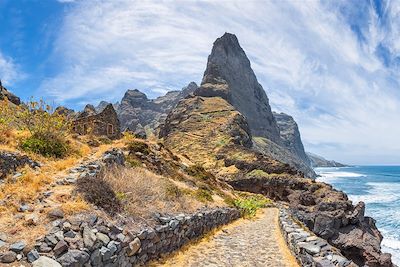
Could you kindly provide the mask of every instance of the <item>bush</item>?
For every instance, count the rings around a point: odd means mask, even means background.
[[[213,200],[213,198],[211,192],[207,190],[203,189],[199,189],[195,192],[195,196],[199,201],[204,202],[212,202]]]
[[[61,158],[67,155],[69,150],[68,144],[63,140],[56,138],[48,139],[41,137],[32,136],[23,140],[20,146],[23,150],[28,151],[48,157],[52,157]]]
[[[186,168],[185,170],[187,174],[196,178],[198,178],[202,180],[207,180],[213,178],[213,175],[205,170],[202,166],[198,165],[193,165],[191,166]]]
[[[253,196],[237,199],[233,201],[234,206],[239,209],[243,217],[247,218],[251,218],[255,216],[258,209],[266,207],[266,205],[271,203],[271,200],[260,195],[255,195],[257,196]]]
[[[108,213],[112,215],[116,213],[121,210],[121,204],[120,199],[125,197],[122,192],[118,192],[118,197],[110,185],[104,178],[100,177],[94,177],[86,176],[78,179],[77,184],[77,191],[83,195],[84,199],[88,202],[93,204],[103,209]]]
[[[148,145],[145,143],[133,140],[134,141],[129,142],[128,146],[128,150],[132,153],[137,152],[143,153],[142,154],[146,155],[150,154],[150,151]]]

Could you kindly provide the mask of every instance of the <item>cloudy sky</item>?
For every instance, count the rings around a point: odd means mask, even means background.
[[[138,88],[151,97],[155,97],[169,90],[180,89],[191,81],[200,82],[213,41],[225,32],[236,34],[269,98],[273,109],[291,114],[298,122],[306,149],[329,158],[353,164],[400,164],[400,36],[400,1],[364,1],[360,0],[302,1],[153,1],[115,0],[104,1],[86,0],[0,0],[0,77],[8,88],[26,100],[31,96],[40,97],[78,109],[86,103],[96,103],[101,100],[118,101],[127,89]]]

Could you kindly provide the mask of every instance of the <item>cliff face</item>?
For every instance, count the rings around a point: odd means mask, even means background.
[[[127,91],[121,101],[121,103],[115,103],[114,105],[121,123],[122,130],[128,129],[132,131],[136,131],[148,127],[154,131],[165,119],[168,113],[176,106],[179,101],[195,91],[197,87],[196,83],[192,82],[180,91],[171,91],[166,94],[155,99],[150,99],[143,93],[136,89]],[[96,109],[100,110],[108,104],[108,103],[102,100]]]
[[[307,151],[307,156],[309,157],[311,164],[311,166],[315,168],[318,167],[346,167],[349,166],[335,161],[333,160],[328,160],[322,157],[312,153],[308,152]]]
[[[16,96],[10,92],[4,87],[2,85],[0,80],[0,100],[8,99],[10,102],[16,105],[20,105],[21,103],[20,98]]]
[[[361,266],[392,266],[390,254],[381,253],[380,246],[382,238],[372,218],[364,217],[364,203],[353,206],[345,194],[324,183],[319,183],[304,177],[305,170],[311,170],[302,145],[297,125],[292,118],[284,114],[278,117],[278,125],[269,106],[267,97],[257,81],[248,61],[235,36],[226,34],[215,42],[201,86],[195,91],[194,96],[183,99],[169,114],[160,132],[160,137],[164,139],[164,144],[173,151],[201,165],[218,178],[228,183],[237,190],[263,194],[277,201],[283,201],[290,205],[293,215],[306,224],[309,229],[340,250],[345,255]],[[281,134],[278,129],[279,123],[283,129]]]
[[[295,121],[291,116],[284,113],[278,113],[274,112],[273,114],[277,122],[280,131],[280,135],[282,140],[283,145],[291,152],[304,162],[307,166],[311,166],[311,162],[306,154],[301,138],[297,123]]]
[[[250,62],[242,48],[240,46],[236,36],[232,34],[225,33],[222,37],[218,38],[215,42],[208,60],[207,67],[200,87],[195,91],[195,95],[208,97],[219,96],[223,98],[227,101],[246,117],[249,126],[253,135],[264,137],[278,144],[281,144],[279,130],[270,107],[268,98],[263,88],[258,82],[256,77],[251,67]]]

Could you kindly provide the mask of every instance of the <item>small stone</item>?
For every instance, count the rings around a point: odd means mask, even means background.
[[[127,253],[128,251],[128,256],[132,256],[140,249],[141,245],[140,239],[139,238],[135,238],[132,242],[129,243],[128,249]]]
[[[32,263],[32,267],[63,267],[58,262],[48,257],[44,256],[40,256],[39,259],[38,259]]]
[[[64,240],[64,235],[63,231],[58,231],[53,235],[58,239],[56,240],[62,241],[60,240]]]
[[[0,231],[0,240],[6,242],[8,240],[8,236],[4,233],[1,233]]]
[[[102,257],[103,262],[104,261],[108,261],[111,258],[112,254],[110,250],[107,248],[103,246],[104,247],[101,247],[99,251]]]
[[[118,246],[119,248],[120,243],[115,241],[112,241],[108,243],[107,247],[110,251],[113,254],[118,251]]]
[[[0,241],[0,248],[1,248],[6,245],[6,242],[5,242],[1,240]]]
[[[32,250],[27,253],[27,258],[28,262],[32,263],[33,262],[37,260],[37,258],[38,260],[40,256],[39,254],[36,250]]]
[[[19,212],[23,212],[30,211],[33,209],[27,204],[21,204],[18,209]]]
[[[99,249],[95,249],[97,250],[93,251],[90,257],[90,261],[92,266],[99,266],[101,264],[102,260],[102,254],[101,256],[100,251]]]
[[[77,235],[76,234],[74,231],[70,230],[68,232],[64,233],[64,237],[73,238]]]
[[[70,267],[77,266],[84,266],[89,260],[90,256],[86,252],[78,250],[69,250],[69,251],[57,259],[59,263],[63,266],[72,266]]]
[[[21,241],[14,243],[10,246],[10,250],[16,252],[16,253],[20,252],[26,247],[26,243],[24,241]]]
[[[62,226],[62,227],[64,231],[68,231],[71,230],[72,225],[68,222],[64,222]]]
[[[21,260],[23,256],[21,254],[17,254],[17,260],[20,261]]]
[[[47,191],[43,193],[43,196],[47,198],[51,196],[53,193],[53,191]]]
[[[47,253],[51,251],[52,250],[51,247],[48,246],[47,243],[42,243],[44,244],[41,244],[39,248],[39,252],[43,253]]]
[[[58,208],[56,208],[52,209],[52,210],[48,212],[48,217],[51,219],[59,219],[64,218],[64,213],[62,209]]]
[[[97,239],[101,241],[104,245],[106,245],[110,242],[110,238],[105,234],[99,232],[97,233],[96,234]]]
[[[37,225],[39,220],[38,216],[35,214],[29,214],[25,216],[25,221],[27,225]]]
[[[298,245],[299,247],[304,249],[309,253],[312,255],[318,254],[321,250],[319,246],[313,245],[309,243],[303,242],[299,242]]]
[[[17,254],[15,252],[11,251],[8,251],[6,252],[0,256],[0,262],[5,263],[11,263],[15,261],[16,261],[17,257]]]
[[[84,227],[82,235],[83,237],[83,241],[86,247],[88,247],[90,250],[93,247],[97,238],[96,236],[89,227]]]
[[[47,244],[47,245],[51,246],[55,246],[58,242],[58,241],[55,237],[54,235],[48,235],[46,236],[45,237],[45,241]]]
[[[54,248],[53,251],[55,256],[57,257],[63,253],[68,250],[68,244],[63,240],[61,240],[61,242],[60,240]]]

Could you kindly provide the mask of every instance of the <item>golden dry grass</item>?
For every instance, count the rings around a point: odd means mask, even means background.
[[[165,177],[157,175],[142,168],[119,168],[106,171],[104,178],[108,181],[115,192],[124,205],[124,210],[131,215],[144,218],[149,216],[154,212],[166,213],[189,212],[193,211],[205,205],[191,196],[191,189],[182,187]]]

